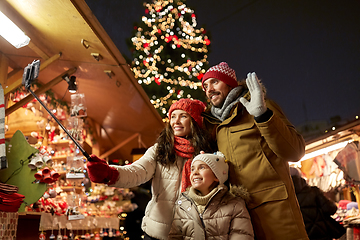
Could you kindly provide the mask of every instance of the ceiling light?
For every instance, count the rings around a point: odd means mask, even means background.
[[[0,28],[0,35],[15,47],[20,48],[29,44],[30,40],[30,38],[17,26],[6,16],[0,11],[0,23],[1,21]]]
[[[70,79],[69,83],[67,84],[69,84],[68,89],[70,93],[76,93],[77,89],[76,81],[76,77],[75,76],[71,76]]]
[[[77,89],[76,78],[75,76],[71,76],[69,79],[69,77],[67,74],[62,77],[68,84],[68,91],[71,93],[76,93]]]

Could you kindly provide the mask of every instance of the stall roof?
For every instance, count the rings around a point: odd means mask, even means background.
[[[74,75],[78,84],[80,93],[84,93],[87,107],[87,117],[96,131],[94,133],[100,148],[99,154],[104,157],[109,156],[113,158],[131,159],[131,149],[151,146],[155,141],[164,124],[160,116],[150,102],[142,87],[138,84],[124,58],[89,8],[84,0],[59,0],[55,1],[43,0],[6,0],[0,2],[0,10],[6,15],[31,38],[30,45],[17,49],[0,36],[0,79],[6,95],[21,85],[23,68],[37,58],[42,62],[38,81],[43,85],[42,92],[49,88],[60,97],[65,95],[64,100],[70,103],[70,94],[66,93],[68,84],[60,77],[65,74]],[[6,115],[10,116],[13,111],[32,99],[30,95],[27,99],[6,109]]]
[[[358,139],[360,135],[360,119],[357,119],[339,126],[334,127],[332,130],[328,131],[321,136],[306,141],[306,154],[311,153],[316,151],[333,145],[339,143],[344,142],[351,141],[355,139]]]

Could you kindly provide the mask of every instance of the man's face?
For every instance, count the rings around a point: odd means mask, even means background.
[[[209,78],[203,83],[203,87],[207,97],[210,101],[212,105],[216,107],[221,108],[228,94],[232,88],[222,81],[219,80],[215,78]]]

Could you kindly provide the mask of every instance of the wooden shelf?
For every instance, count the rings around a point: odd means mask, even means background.
[[[48,142],[48,145],[59,145],[64,144],[68,144],[71,142],[68,140],[62,140],[58,141]]]
[[[74,189],[76,193],[81,194],[83,193],[83,187],[66,186],[65,186],[61,186],[61,189],[65,192],[74,192]]]
[[[63,155],[59,156],[51,156],[51,159],[54,161],[64,160],[65,162],[67,159],[67,155]]]

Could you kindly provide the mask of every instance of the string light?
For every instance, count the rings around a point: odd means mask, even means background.
[[[152,97],[151,102],[165,117],[167,112],[166,108],[172,104],[171,99],[175,100],[186,96],[191,98],[193,93],[201,88],[201,82],[200,81],[208,66],[207,57],[210,41],[204,28],[196,29],[197,23],[194,11],[188,7],[183,2],[176,0],[159,0],[151,3],[144,3],[146,16],[141,16],[142,23],[134,27],[135,31],[134,36],[130,39],[134,49],[131,70],[138,81],[146,90],[146,86],[153,86],[155,82],[159,87],[168,86],[167,93],[161,96]],[[171,56],[168,55],[170,50]],[[189,90],[184,91],[184,88]],[[147,93],[152,96],[153,94]]]

